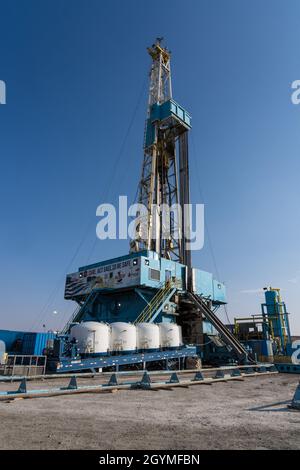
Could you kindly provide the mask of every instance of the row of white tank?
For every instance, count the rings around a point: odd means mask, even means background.
[[[109,324],[91,321],[87,321],[79,324],[73,325],[70,331],[70,337],[77,339],[77,345],[81,353],[100,353],[104,354],[109,351],[114,352],[126,352],[140,350],[157,350],[160,348],[174,348],[182,346],[182,334],[180,325],[172,323],[139,323],[136,326],[130,323],[120,322],[116,322]]]

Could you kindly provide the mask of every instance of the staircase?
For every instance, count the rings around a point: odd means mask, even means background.
[[[231,347],[236,353],[239,359],[243,359],[246,360],[248,356],[248,352],[232,333],[228,329],[209,307],[206,304],[201,297],[193,293],[189,292],[188,295],[191,301],[198,307],[200,311],[212,325],[213,325],[220,335],[225,343]]]
[[[61,334],[67,334],[71,324],[76,322],[80,322],[83,316],[86,307],[90,302],[95,300],[98,293],[98,290],[92,290],[86,299],[83,304],[77,307],[68,321],[64,327],[61,332]]]
[[[168,281],[154,296],[146,307],[142,311],[134,322],[135,325],[142,322],[147,322],[152,323],[157,317],[162,310],[164,306],[170,299],[177,289]]]

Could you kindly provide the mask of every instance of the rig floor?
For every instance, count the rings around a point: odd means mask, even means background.
[[[0,429],[0,449],[165,449],[300,449],[300,412],[289,410],[286,405],[292,398],[299,380],[299,375],[276,374],[271,376],[250,377],[241,382],[219,382],[214,384],[155,391],[139,390],[100,394],[89,394],[20,400],[8,402],[0,402],[0,413],[2,425]],[[32,388],[53,386],[53,379],[38,382],[28,383],[28,387]],[[68,385],[69,379],[59,378],[54,384]],[[79,384],[94,384],[93,379],[79,379]],[[0,390],[7,390],[7,384],[0,383]]]

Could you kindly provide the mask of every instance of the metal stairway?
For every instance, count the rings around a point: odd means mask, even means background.
[[[190,292],[187,293],[191,301],[198,307],[200,311],[206,318],[215,328],[221,336],[224,342],[228,345],[235,351],[237,355],[240,360],[244,359],[245,361],[248,357],[248,352],[232,333],[228,329],[209,307],[205,303],[200,296]]]
[[[147,322],[152,323],[156,319],[158,315],[162,310],[164,306],[170,299],[177,289],[168,281],[154,296],[146,307],[142,311],[137,318],[133,323],[135,324],[143,322]]]
[[[67,334],[68,331],[71,324],[76,322],[80,322],[83,316],[85,309],[85,308],[90,302],[95,300],[98,293],[98,289],[94,290],[92,290],[82,305],[79,305],[75,310],[61,332],[61,334]]]

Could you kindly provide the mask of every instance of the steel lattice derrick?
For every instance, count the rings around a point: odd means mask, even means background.
[[[183,199],[179,192],[179,183],[177,165],[177,154],[179,154],[179,165],[182,171],[180,152],[180,137],[187,129],[182,120],[172,113],[170,107],[172,103],[176,103],[172,99],[171,72],[170,63],[170,52],[161,45],[162,38],[158,38],[156,42],[148,50],[152,60],[150,74],[148,106],[144,145],[144,155],[141,178],[139,183],[138,202],[146,208],[136,222],[136,237],[131,243],[131,251],[139,251],[145,249],[156,251],[160,256],[182,262],[184,257],[184,247],[181,239],[183,218],[181,203]]]

